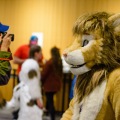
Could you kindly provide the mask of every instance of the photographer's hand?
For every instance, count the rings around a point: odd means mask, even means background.
[[[10,46],[11,40],[11,36],[10,38],[9,33],[7,33],[4,37],[3,39],[1,34],[0,37],[1,47],[1,51],[8,51],[8,49]]]

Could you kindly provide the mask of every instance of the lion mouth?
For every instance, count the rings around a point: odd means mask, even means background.
[[[71,64],[71,68],[79,68],[85,65],[87,63],[84,63],[80,65],[75,65]]]

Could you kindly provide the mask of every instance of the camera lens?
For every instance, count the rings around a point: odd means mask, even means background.
[[[11,41],[14,41],[14,34],[10,34],[9,36],[11,37]]]

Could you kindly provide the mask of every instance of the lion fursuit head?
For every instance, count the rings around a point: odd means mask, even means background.
[[[65,49],[63,54],[66,62],[69,64],[71,72],[76,75],[78,75],[77,83],[76,84],[77,93],[79,97],[79,101],[80,100],[85,96],[83,95],[88,95],[94,88],[109,76],[110,72],[120,66],[120,18],[120,14],[112,14],[112,15],[105,12],[96,12],[98,13],[90,14],[86,14],[77,19],[73,28],[73,31],[75,39],[72,45]]]

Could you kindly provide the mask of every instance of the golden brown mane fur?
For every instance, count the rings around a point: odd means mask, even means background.
[[[111,15],[105,12],[98,12],[100,13],[91,14],[93,15],[88,14],[81,17],[77,20],[73,28],[73,31],[74,35],[85,34],[99,34],[100,37],[103,38],[103,43],[102,47],[103,49],[99,55],[100,55],[101,59],[97,60],[99,59],[96,58],[95,64],[90,71],[81,75],[79,75],[77,80],[75,90],[77,97],[78,102],[79,102],[85,97],[91,93],[93,89],[97,86],[104,80],[106,80],[109,75],[109,73],[113,70],[118,67],[120,67],[120,36],[114,32],[114,28],[111,22],[108,21],[108,19]]]

